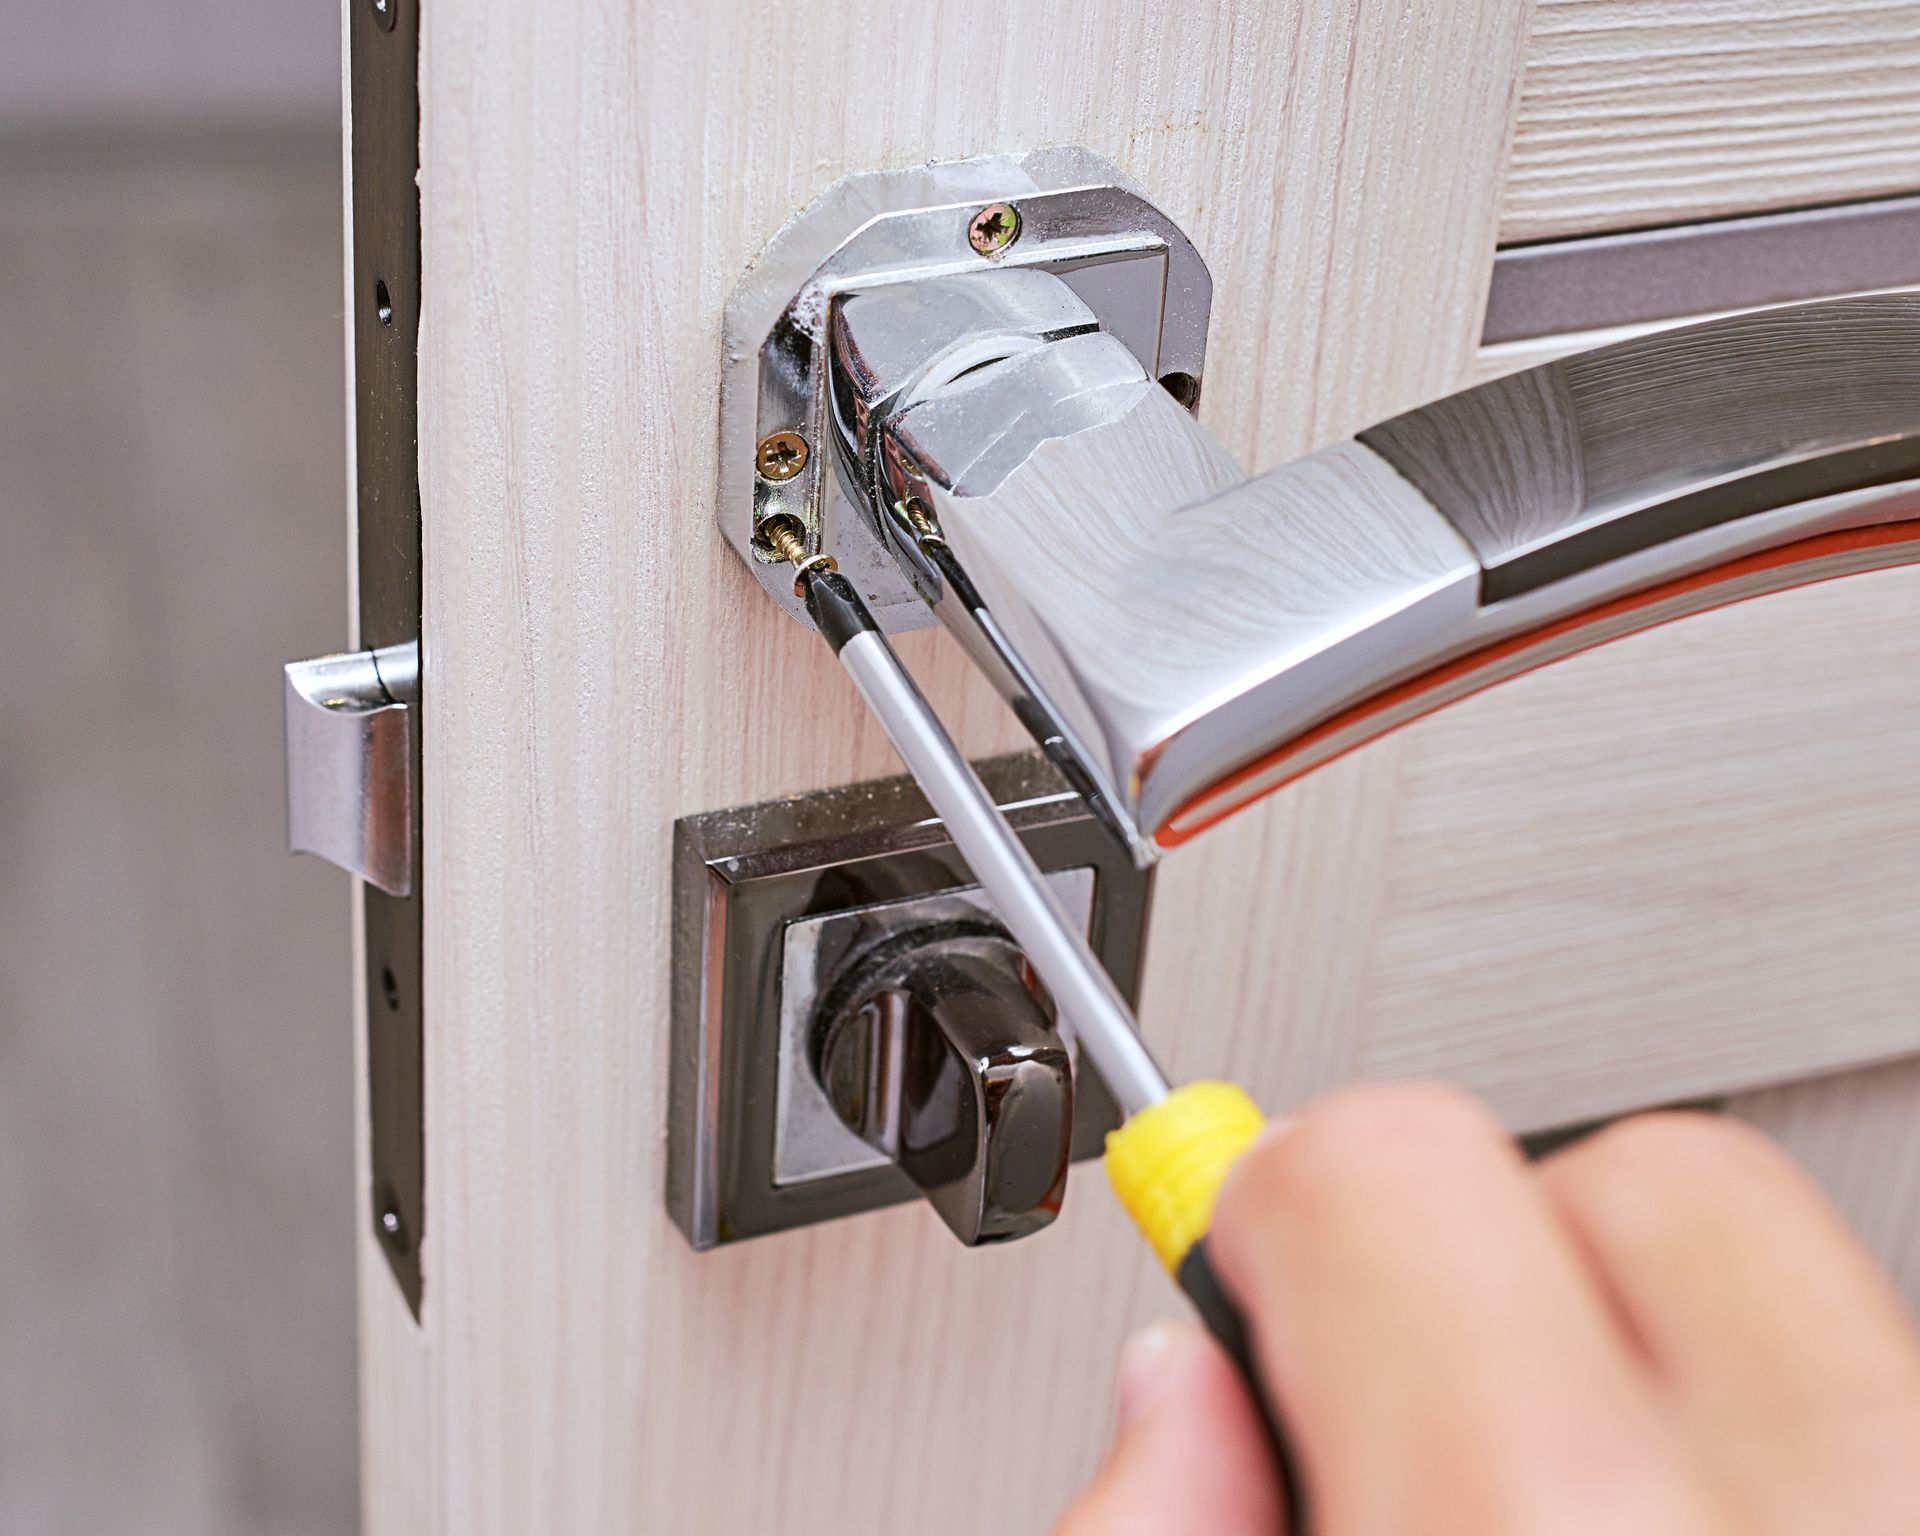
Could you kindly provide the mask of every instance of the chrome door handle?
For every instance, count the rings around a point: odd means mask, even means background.
[[[1435,402],[1255,478],[1190,415],[1201,385],[1212,284],[1192,242],[1117,171],[1084,151],[1063,149],[850,178],[783,229],[730,302],[722,406],[721,527],[779,603],[807,623],[785,555],[835,560],[886,630],[944,621],[1083,795],[1144,863],[1256,797],[1373,735],[1513,673],[1683,613],[1828,575],[1920,559],[1920,292],[1891,292],[1762,311],[1655,334],[1554,362]],[[970,247],[968,208],[1004,211],[996,244]],[[757,464],[754,447],[792,450]]]
[[[851,293],[829,320],[835,429],[843,482],[896,562],[1142,862],[1350,746],[1488,684],[1632,630],[1768,590],[1920,557],[1920,295],[1893,292],[1746,314],[1577,355],[1446,398],[1252,479],[1055,276],[1030,270],[982,272]]]
[[[816,1020],[813,1061],[821,1084],[842,1121],[904,1171],[963,1243],[979,1245],[1023,1236],[1049,1223],[1059,1210],[1069,1166],[1073,1125],[1073,1082],[1070,1057],[1052,1022],[1050,1007],[1011,939],[986,925],[949,924],[902,933],[855,960],[824,994]]]

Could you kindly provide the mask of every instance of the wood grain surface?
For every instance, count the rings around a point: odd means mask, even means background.
[[[563,6],[532,27],[502,0],[467,0],[425,12],[423,462],[428,581],[428,1217],[425,1327],[403,1327],[383,1275],[364,1274],[369,1529],[383,1531],[1036,1529],[1091,1466],[1104,1432],[1111,1353],[1126,1330],[1171,1298],[1096,1180],[1084,1178],[1059,1229],[999,1252],[960,1253],[929,1212],[905,1210],[696,1257],[662,1210],[668,833],[674,815],[895,770],[819,642],[774,611],[713,528],[715,348],[723,293],[779,223],[846,171],[1049,142],[1079,142],[1116,159],[1194,231],[1217,281],[1209,421],[1240,454],[1269,463],[1448,387],[1474,354],[1527,17],[1522,0],[1398,11],[1251,2],[1201,12],[1128,5],[923,4]],[[928,635],[910,656],[972,750],[1013,745],[1018,731],[940,637]],[[991,1454],[1002,1474],[984,1494],[977,1468]]]
[[[1056,1228],[998,1251],[960,1252],[931,1213],[910,1208],[692,1255],[663,1209],[669,827],[675,816],[896,769],[822,646],[777,613],[713,528],[716,350],[722,297],[777,224],[846,171],[1041,143],[1075,141],[1115,158],[1195,234],[1217,284],[1205,420],[1252,467],[1268,466],[1462,382],[1473,365],[1529,17],[1524,0],[1379,7],[1253,3],[1197,11],[1103,1],[630,6],[571,0],[532,25],[504,0],[448,0],[427,10],[423,51],[423,488],[427,550],[428,1204],[424,1325],[413,1329],[368,1239],[361,1266],[370,1532],[1038,1530],[1098,1455],[1113,1352],[1128,1327],[1177,1303],[1096,1177],[1081,1170]],[[1347,1075],[1442,1071],[1488,1093],[1516,1125],[1536,1125],[1920,1050],[1913,890],[1920,865],[1915,584],[1883,576],[1734,609],[1523,680],[1356,754],[1186,850],[1164,869],[1147,967],[1145,1026],[1176,1072],[1236,1073],[1276,1109]],[[906,647],[927,688],[973,752],[1017,744],[1017,729],[942,636]]]
[[[1886,195],[1920,188],[1920,0],[1539,0],[1501,225],[1503,243]]]

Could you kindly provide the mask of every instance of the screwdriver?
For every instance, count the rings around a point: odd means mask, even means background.
[[[1216,1340],[1240,1369],[1263,1415],[1280,1484],[1288,1536],[1305,1536],[1301,1486],[1287,1440],[1257,1375],[1244,1322],[1214,1275],[1205,1241],[1217,1194],[1233,1164],[1260,1134],[1265,1118],[1247,1094],[1232,1083],[1202,1080],[1172,1088],[1142,1041],[1131,1009],[1080,930],[1063,913],[1034,861],[905,669],[856,590],[825,554],[809,554],[796,519],[778,514],[762,523],[758,533],[772,551],[796,567],[796,593],[944,825],[1000,917],[1044,983],[1122,1113],[1122,1125],[1107,1136],[1104,1163],[1118,1198]]]

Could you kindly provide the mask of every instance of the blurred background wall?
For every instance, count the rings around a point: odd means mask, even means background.
[[[327,867],[282,853],[278,663],[340,646],[347,635],[337,5],[298,0],[194,8],[143,0],[0,1],[0,1148],[0,1534],[344,1536],[357,1525],[348,881]]]
[[[180,4],[178,0],[70,0],[58,6],[26,0],[0,0],[0,129],[32,132],[121,128],[140,134],[162,126],[220,126],[243,130],[271,123],[309,127],[337,120],[341,10],[322,0],[255,0],[221,6]]]

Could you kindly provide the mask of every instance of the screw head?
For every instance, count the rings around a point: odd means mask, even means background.
[[[1017,209],[1010,203],[998,202],[979,209],[968,225],[968,241],[973,250],[984,256],[997,255],[1011,246],[1020,235],[1021,220]]]
[[[383,1190],[383,1198],[377,1207],[376,1230],[381,1240],[396,1253],[405,1255],[411,1247],[410,1235],[399,1213],[398,1206],[391,1189]]]
[[[759,442],[756,452],[756,470],[763,479],[776,483],[791,480],[803,471],[810,456],[809,444],[801,435],[788,429],[769,434]]]
[[[398,0],[369,0],[370,8],[377,24],[384,31],[392,31],[396,21]]]

